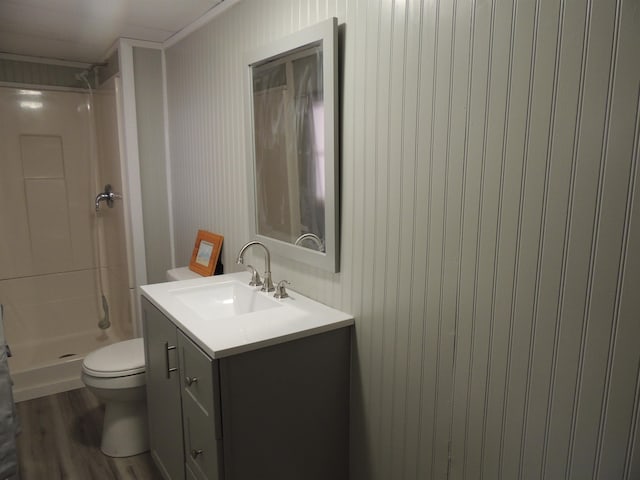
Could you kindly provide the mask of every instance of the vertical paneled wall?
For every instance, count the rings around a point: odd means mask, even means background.
[[[352,472],[355,479],[505,478],[640,478],[639,398],[640,394],[640,205],[638,179],[640,124],[640,11],[636,0],[597,1],[591,0],[304,0],[244,0],[166,52],[176,259],[186,265],[198,227],[225,234],[224,266],[232,271],[234,255],[248,237],[244,124],[243,60],[246,50],[334,15],[339,18],[341,47],[342,273],[330,274],[277,258],[272,261],[275,279],[287,278],[303,293],[352,313],[357,317],[354,351],[352,413]]]
[[[142,206],[144,213],[143,223],[145,235],[146,274],[148,283],[165,282],[167,270],[171,268],[171,259],[170,230],[164,126],[162,51],[156,49],[134,47],[133,54],[138,144]]]
[[[87,85],[85,80],[79,77],[91,65],[81,66],[70,66],[28,61],[28,57],[18,57],[10,56],[7,58],[0,54],[0,82],[24,84],[43,85],[77,88],[85,89]],[[90,74],[87,78],[93,85],[95,82],[93,77]]]

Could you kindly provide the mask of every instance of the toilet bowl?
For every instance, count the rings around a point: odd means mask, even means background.
[[[101,447],[102,452],[111,457],[125,457],[139,454],[148,450],[148,429],[146,405],[144,347],[142,338],[119,342],[96,350],[85,357],[82,368],[82,380],[87,387],[105,406],[105,411]]]

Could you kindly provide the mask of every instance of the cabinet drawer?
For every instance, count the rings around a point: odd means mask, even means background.
[[[218,393],[217,378],[217,363],[208,357],[203,351],[180,331],[178,340],[180,353],[180,365],[181,371],[180,380],[183,396],[188,395],[194,400],[210,415],[214,413],[214,396]]]
[[[183,398],[183,412],[185,456],[188,473],[192,474],[194,478],[204,480],[218,480],[221,471],[222,453],[221,442],[217,439],[215,423],[216,419],[205,411],[190,396],[186,395]]]

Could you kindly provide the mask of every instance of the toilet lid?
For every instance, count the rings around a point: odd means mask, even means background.
[[[131,375],[145,372],[145,362],[143,341],[142,337],[134,339],[115,343],[99,349],[87,355],[83,362],[83,370],[88,374],[97,377],[117,377]]]

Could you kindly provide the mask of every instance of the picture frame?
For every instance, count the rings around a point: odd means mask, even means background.
[[[197,236],[189,265],[189,269],[203,276],[211,276],[214,272],[221,252],[224,236],[203,230],[198,230]]]

